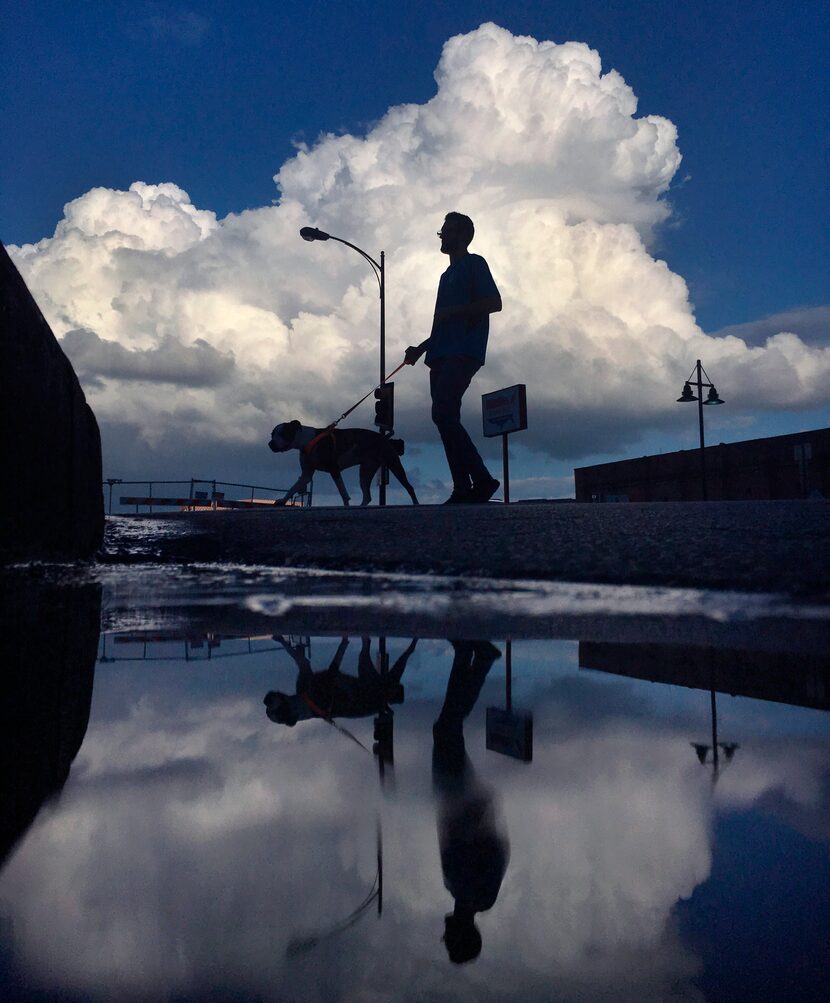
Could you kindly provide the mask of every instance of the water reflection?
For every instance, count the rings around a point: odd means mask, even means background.
[[[487,911],[495,904],[509,860],[509,844],[504,827],[498,819],[493,789],[481,782],[466,752],[463,725],[478,699],[488,672],[502,652],[487,640],[475,641],[451,641],[454,654],[445,700],[433,728],[433,783],[438,799],[438,833],[444,885],[454,898],[454,911],[445,917],[444,941],[451,962],[462,963],[476,959],[481,952],[482,938],[474,920],[476,913]]]
[[[61,790],[87,731],[99,634],[101,587],[96,585],[66,589],[37,579],[23,582],[0,581],[0,665],[3,669],[0,708],[0,867],[38,813],[42,805]]]
[[[762,976],[786,972],[794,999],[826,987],[823,952],[830,937],[830,762],[825,690],[830,662],[818,652],[786,661],[786,653],[651,645],[591,646],[571,640],[515,641],[315,633],[312,621],[292,634],[266,630],[262,619],[209,626],[139,623],[103,642],[87,734],[59,800],[44,806],[0,874],[0,939],[15,958],[2,974],[12,999],[38,992],[49,999],[385,999],[648,1000],[741,998],[724,944],[738,939],[750,886],[777,889],[764,903],[762,936],[779,945],[754,961]],[[62,705],[51,695],[37,747],[55,748]],[[710,784],[712,694],[717,697],[718,786]],[[704,771],[688,742],[708,746]],[[718,938],[707,937],[705,918],[717,917]],[[725,771],[726,746],[741,745]],[[42,603],[29,631],[47,614]]]

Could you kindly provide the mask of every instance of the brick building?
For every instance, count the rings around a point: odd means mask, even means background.
[[[705,447],[707,491],[709,500],[790,499],[812,497],[830,498],[830,427],[804,432]],[[702,498],[700,449],[696,448],[669,453],[607,463],[574,469],[577,502],[604,501],[671,501],[698,500]]]

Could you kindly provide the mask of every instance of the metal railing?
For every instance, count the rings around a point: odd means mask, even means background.
[[[218,509],[257,508],[275,500],[286,493],[287,488],[281,488],[221,481],[216,479],[167,480],[163,479],[125,480],[118,478],[107,478],[101,484],[107,496],[107,513],[113,515],[113,489],[119,487],[117,505],[120,509],[131,508],[137,514],[146,509],[151,512],[156,508],[177,508],[190,511],[214,511]],[[308,507],[312,504],[313,483],[309,483],[307,490],[296,495],[292,504]],[[146,487],[145,493],[119,494],[128,487]],[[243,491],[246,497],[239,497]],[[158,489],[162,493],[154,494]]]
[[[270,635],[229,635],[209,633],[197,634],[175,630],[141,631],[125,634],[101,634],[97,657],[98,663],[176,661],[199,662],[285,651],[284,644]],[[310,659],[311,653],[310,637],[289,635],[289,641],[302,647]],[[127,652],[118,654],[112,653],[114,644],[116,648],[128,648]],[[217,651],[223,644],[232,646],[233,650]]]

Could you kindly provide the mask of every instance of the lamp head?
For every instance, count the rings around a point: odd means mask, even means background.
[[[305,240],[311,242],[317,240],[328,240],[330,236],[329,234],[316,228],[310,227],[303,227],[300,231],[300,236]]]
[[[711,386],[708,392],[707,399],[703,403],[706,405],[714,405],[723,404],[724,402],[718,395],[715,387]]]
[[[680,403],[692,402],[698,399],[697,395],[693,394],[690,384],[686,381],[681,395],[676,401]]]

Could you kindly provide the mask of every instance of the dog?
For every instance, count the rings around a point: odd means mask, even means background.
[[[275,505],[285,505],[292,496],[305,490],[316,471],[323,471],[331,475],[346,507],[350,505],[350,497],[341,476],[341,471],[351,466],[359,465],[359,480],[362,493],[361,506],[367,506],[371,500],[370,487],[372,478],[383,463],[388,467],[408,493],[414,505],[419,504],[414,489],[409,481],[399,458],[404,453],[404,442],[399,439],[389,439],[378,432],[365,429],[320,429],[302,425],[298,420],[278,424],[272,431],[268,446],[275,454],[294,449],[300,450],[301,474],[282,499],[276,499]]]

